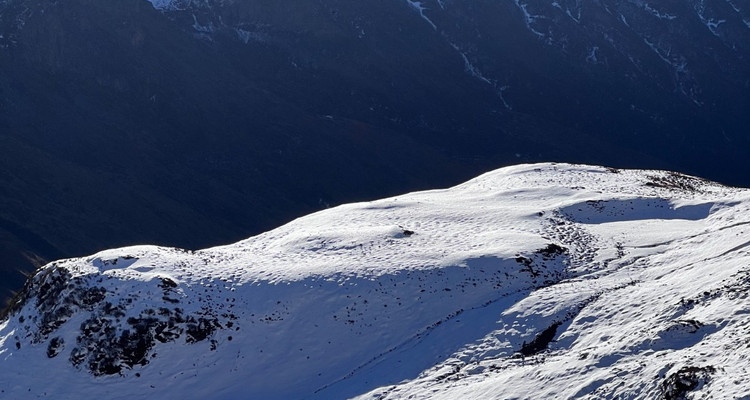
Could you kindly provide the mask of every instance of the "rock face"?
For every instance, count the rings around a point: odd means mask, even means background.
[[[749,390],[745,367],[748,294],[747,212],[750,208],[750,192],[679,174],[570,165],[542,164],[502,168],[450,189],[415,193],[377,201],[346,205],[307,216],[276,229],[232,245],[197,251],[141,246],[104,251],[88,257],[56,261],[35,272],[4,314],[0,329],[0,392],[10,397],[72,398],[83,394],[120,399],[151,396],[287,399],[392,398],[641,398],[740,397]]]

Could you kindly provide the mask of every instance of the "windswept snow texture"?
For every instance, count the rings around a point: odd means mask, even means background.
[[[42,268],[29,281],[0,327],[0,392],[6,398],[131,398],[378,399],[419,398],[443,399],[636,398],[733,398],[749,394],[748,351],[750,268],[750,192],[668,172],[619,170],[587,166],[540,164],[503,168],[451,189],[409,194],[379,201],[347,205],[317,213],[236,244],[194,252],[146,246],[109,250],[89,257],[59,261]]]

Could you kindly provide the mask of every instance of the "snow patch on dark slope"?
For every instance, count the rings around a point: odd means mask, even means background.
[[[386,398],[683,398],[692,394],[725,398],[749,392],[745,362],[749,277],[746,229],[750,228],[750,192],[668,172],[619,170],[588,166],[541,164],[502,168],[450,189],[415,193],[372,202],[346,205],[313,214],[236,244],[193,252],[147,245],[106,251],[88,257],[54,262],[34,273],[0,323],[0,393],[9,398],[73,398],[82,395],[124,399],[144,396],[283,399]]]

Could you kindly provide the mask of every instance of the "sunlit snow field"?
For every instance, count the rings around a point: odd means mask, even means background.
[[[750,192],[663,171],[635,171],[573,165],[539,164],[502,168],[450,189],[407,194],[384,200],[346,205],[313,214],[239,243],[194,252],[146,246],[109,250],[88,257],[54,262],[35,274],[0,330],[0,395],[10,398],[148,397],[237,399],[448,398],[651,398],[691,392],[707,398],[738,398],[749,392],[747,361],[748,260]],[[688,391],[674,382],[694,382]]]

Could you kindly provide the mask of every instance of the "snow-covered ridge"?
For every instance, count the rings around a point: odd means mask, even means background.
[[[453,188],[416,193],[370,202],[346,205],[307,216],[279,228],[235,244],[193,252],[148,246],[109,250],[91,256],[51,263],[33,275],[0,326],[0,391],[11,398],[75,398],[83,394],[113,398],[156,396],[196,398],[410,398],[652,398],[658,395],[671,398],[694,391],[713,398],[750,391],[744,362],[748,279],[748,239],[750,192],[664,171],[634,171],[585,166],[542,164],[503,168]],[[38,378],[49,369],[57,373]]]

